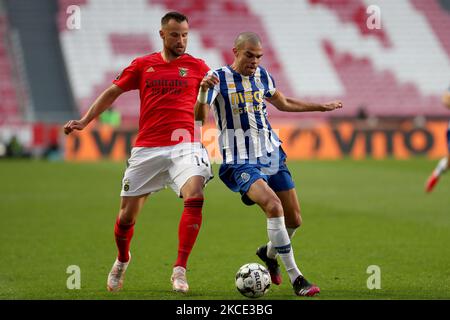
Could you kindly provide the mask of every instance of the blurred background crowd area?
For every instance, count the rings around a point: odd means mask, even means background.
[[[434,159],[446,153],[445,130],[450,114],[442,105],[441,96],[450,87],[450,0],[286,0],[282,1],[264,0],[119,0],[0,0],[0,157],[42,157],[51,159],[92,160],[104,158],[123,159],[131,146],[137,129],[139,112],[139,96],[136,90],[122,95],[110,110],[82,134],[67,138],[62,134],[61,127],[67,120],[80,118],[95,99],[134,58],[161,50],[162,45],[159,33],[161,17],[168,11],[180,11],[189,17],[190,31],[187,52],[206,61],[212,69],[233,62],[232,43],[237,34],[244,31],[254,31],[261,35],[265,51],[262,64],[273,76],[279,89],[287,95],[310,101],[324,102],[340,98],[344,103],[344,109],[330,113],[283,113],[269,105],[269,118],[280,131],[287,149],[292,149],[293,158],[387,157],[404,158],[421,154]]]

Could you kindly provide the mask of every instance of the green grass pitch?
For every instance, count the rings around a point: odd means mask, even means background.
[[[258,260],[255,254],[256,248],[267,241],[266,220],[259,208],[243,206],[238,196],[227,189],[217,177],[206,187],[202,229],[188,265],[189,294],[182,295],[172,292],[169,280],[173,263],[176,257],[178,223],[183,204],[170,189],[151,196],[138,218],[132,248],[133,259],[127,272],[123,291],[119,293],[106,292],[106,278],[116,254],[113,232],[113,225],[118,212],[120,183],[124,168],[124,163],[53,163],[34,161],[0,161],[0,226],[0,299],[246,299],[234,288],[234,275],[241,265]],[[289,162],[300,199],[304,223],[292,241],[297,262],[306,277],[321,286],[321,295],[315,299],[450,299],[450,177],[445,175],[433,194],[428,195],[423,192],[424,182],[437,162],[423,159],[403,161],[350,160]],[[271,286],[269,293],[261,299],[304,299],[295,296],[284,271],[282,286]],[[78,265],[81,271],[81,290],[70,290],[65,286],[69,275],[66,270],[69,265]],[[381,289],[368,290],[367,285],[367,267],[378,265],[381,271]]]

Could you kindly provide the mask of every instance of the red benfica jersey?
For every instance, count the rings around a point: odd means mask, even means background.
[[[210,69],[203,60],[195,58],[188,54],[184,54],[170,63],[163,60],[161,53],[154,53],[149,55],[137,58],[126,68],[122,72],[113,82],[115,84],[125,91],[139,89],[141,103],[140,108],[139,129],[135,147],[157,147],[174,145],[183,142],[194,142],[194,106],[196,101],[200,82]]]

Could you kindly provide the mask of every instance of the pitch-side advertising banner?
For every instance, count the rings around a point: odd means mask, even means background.
[[[272,127],[278,134],[283,143],[282,145],[290,160],[309,159],[339,159],[343,158],[364,159],[368,158],[379,159],[391,158],[398,159],[406,159],[416,156],[425,156],[431,158],[439,158],[447,153],[447,143],[446,136],[448,121],[444,120],[428,121],[419,125],[410,120],[372,123],[365,121],[354,121],[320,122],[292,124],[273,123]],[[105,159],[120,161],[126,160],[136,137],[137,129],[115,129],[105,126],[90,126],[84,130],[67,136],[65,146],[65,159],[71,161],[93,161]],[[202,127],[202,141],[210,156],[211,161],[221,162],[221,152],[218,146],[218,132],[212,124]]]

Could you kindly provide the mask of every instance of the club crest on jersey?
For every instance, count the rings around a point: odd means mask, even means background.
[[[250,175],[247,173],[245,172],[241,174],[241,178],[244,182],[248,182],[250,178]]]
[[[182,77],[186,77],[188,73],[188,69],[186,68],[181,68],[180,66],[179,71],[179,75]]]
[[[130,183],[128,179],[125,179],[124,181],[124,185],[123,187],[124,191],[129,191]]]

